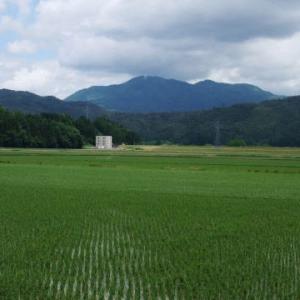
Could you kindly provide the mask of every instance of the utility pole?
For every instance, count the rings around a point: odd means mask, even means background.
[[[219,147],[221,144],[221,137],[220,126],[220,122],[218,119],[215,123],[215,147]]]

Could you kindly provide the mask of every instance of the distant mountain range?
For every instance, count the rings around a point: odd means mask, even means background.
[[[249,84],[235,84],[219,83],[208,80],[192,84],[185,82],[172,79],[165,79],[160,77],[143,76],[132,79],[122,84],[106,86],[95,86],[81,90],[66,98],[66,102],[75,101],[84,101],[96,104],[110,111],[129,112],[140,112],[144,113],[153,112],[180,112],[208,109],[216,107],[226,107],[237,103],[260,102],[266,100],[273,99],[278,97],[271,93]]]
[[[0,106],[1,106],[11,111],[20,111],[26,113],[62,113],[67,114],[75,118],[88,115],[92,119],[104,114],[104,110],[98,106],[94,104],[86,102],[74,102],[72,103],[63,101],[51,96],[46,97],[42,97],[32,93],[28,92],[8,90],[6,89],[0,89]]]
[[[216,122],[220,123],[221,143],[225,144],[235,138],[244,140],[250,145],[296,146],[300,146],[300,96],[286,98],[282,100],[273,100],[260,103],[248,103],[236,104],[230,107],[216,108],[204,110],[186,112],[126,113],[105,110],[93,103],[85,102],[66,102],[53,97],[41,97],[32,93],[7,90],[0,90],[0,106],[12,111],[20,111],[26,113],[64,113],[76,118],[84,116],[94,119],[100,116],[105,116],[110,119],[137,133],[144,142],[153,143],[168,142],[182,144],[214,144]],[[203,85],[216,85],[211,82],[204,82]]]

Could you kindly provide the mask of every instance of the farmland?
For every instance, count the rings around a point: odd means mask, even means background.
[[[134,146],[110,152],[98,152],[91,150],[42,150],[0,149],[0,299],[194,299],[300,299],[300,149],[284,148],[250,148],[240,149],[226,148],[161,146],[157,147]]]

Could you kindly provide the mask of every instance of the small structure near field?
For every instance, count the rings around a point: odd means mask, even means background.
[[[96,148],[99,149],[112,149],[112,136],[96,136]]]

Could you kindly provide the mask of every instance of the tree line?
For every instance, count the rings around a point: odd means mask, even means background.
[[[0,147],[19,147],[42,148],[81,148],[86,144],[95,144],[95,135],[112,135],[114,144],[135,144],[139,142],[139,137],[133,132],[121,126],[105,117],[100,117],[92,121],[83,117],[75,119],[63,114],[50,114],[46,113],[40,114],[26,114],[19,112],[10,112],[0,107]]]

